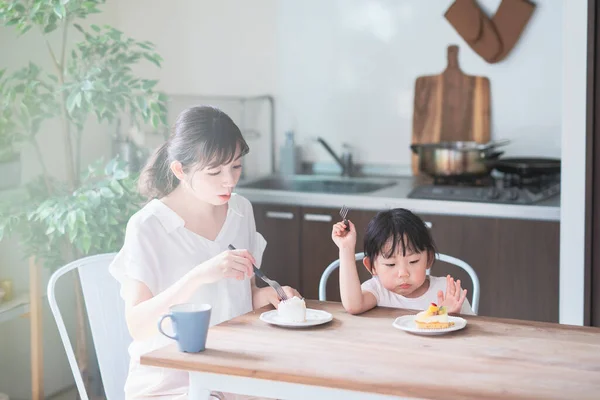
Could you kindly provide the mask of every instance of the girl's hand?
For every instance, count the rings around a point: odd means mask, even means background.
[[[332,229],[332,239],[339,249],[344,249],[355,248],[357,237],[355,226],[352,222],[348,220],[348,223],[350,227],[350,230],[346,230],[346,226],[343,222],[339,222],[334,225]]]
[[[272,287],[267,287],[262,289],[266,291],[266,298],[270,304],[277,308],[281,300],[279,298],[278,294]],[[282,288],[289,299],[295,296],[302,299],[302,297],[297,290],[288,286],[283,286]]]
[[[210,283],[218,281],[224,278],[231,278],[241,280],[253,276],[253,270],[252,263],[255,263],[255,258],[246,250],[240,248],[235,250],[229,250],[225,251],[197,266],[198,272],[202,275],[203,281]]]
[[[461,288],[460,280],[455,281],[450,275],[447,275],[447,287],[445,297],[442,291],[438,291],[438,306],[446,306],[448,313],[460,313],[463,304],[466,298],[467,290]]]

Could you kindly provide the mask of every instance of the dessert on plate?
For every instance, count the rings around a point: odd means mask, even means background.
[[[415,322],[417,327],[421,329],[443,329],[448,328],[454,325],[454,322],[449,321],[448,315],[446,307],[442,306],[438,307],[435,303],[431,303],[427,310],[418,313],[415,317]]]
[[[281,301],[278,306],[277,313],[279,317],[283,320],[287,322],[306,322],[306,305],[304,299],[301,299],[294,295],[294,297]]]

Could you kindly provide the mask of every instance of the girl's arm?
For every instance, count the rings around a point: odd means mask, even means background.
[[[346,311],[351,314],[360,314],[373,308],[377,305],[377,301],[374,295],[367,291],[362,291],[358,272],[356,267],[355,252],[354,248],[340,248],[339,259],[340,257],[340,270],[339,274],[340,288],[340,292],[342,303]]]

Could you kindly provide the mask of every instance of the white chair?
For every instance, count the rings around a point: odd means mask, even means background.
[[[48,284],[47,291],[50,307],[55,319],[75,381],[81,400],[88,400],[90,396],[86,392],[71,343],[60,311],[56,300],[55,287],[59,278],[73,270],[78,270],[88,317],[105,393],[107,400],[121,400],[125,398],[124,388],[129,366],[129,360],[128,347],[132,340],[126,327],[124,302],[120,296],[120,284],[109,274],[108,267],[116,254],[112,253],[86,257],[67,264],[53,273]]]
[[[472,281],[473,287],[471,306],[474,313],[477,315],[478,311],[480,292],[480,285],[479,280],[475,271],[469,264],[459,259],[443,254],[436,254],[436,259],[440,261],[452,264],[466,271],[469,275]],[[329,277],[333,271],[339,267],[339,259],[332,262],[325,270],[320,278],[319,287],[319,301],[326,301],[326,288]],[[364,259],[364,253],[355,253],[356,262]],[[430,274],[428,270],[426,274]]]

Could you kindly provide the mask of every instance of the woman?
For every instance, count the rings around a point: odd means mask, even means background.
[[[189,108],[179,115],[170,137],[153,155],[141,173],[139,190],[151,200],[128,223],[123,247],[110,267],[111,274],[121,283],[121,295],[125,301],[127,325],[133,341],[129,349],[131,359],[129,373],[125,387],[126,399],[186,399],[189,384],[187,372],[143,366],[139,362],[140,355],[169,343],[168,339],[158,333],[156,324],[160,316],[167,313],[171,305],[187,302],[212,304],[211,326],[269,304],[278,305],[280,299],[272,288],[257,288],[254,281],[252,263],[259,266],[267,242],[256,230],[252,207],[248,200],[232,193],[241,175],[241,158],[250,150],[239,129],[228,115],[215,108],[205,106]],[[288,296],[300,296],[294,288],[283,287]],[[231,244],[240,250],[230,251],[226,248]]]

